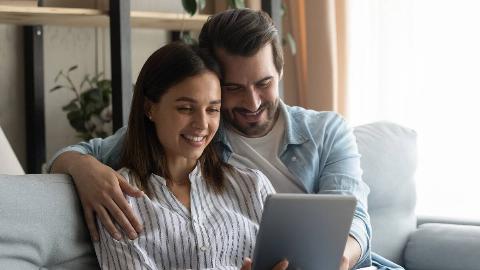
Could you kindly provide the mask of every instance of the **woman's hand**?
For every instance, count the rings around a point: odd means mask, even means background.
[[[341,259],[340,264],[339,270],[348,270],[349,268],[349,260],[347,256],[343,255]],[[287,269],[288,265],[288,261],[285,259],[281,261],[271,270],[283,270]],[[252,262],[253,261],[249,258],[246,258],[242,267],[241,270],[251,270]]]
[[[288,266],[288,261],[285,259],[275,265],[272,269],[273,270],[286,270]],[[251,270],[252,265],[252,261],[249,257],[245,258],[244,263],[241,269],[242,270]]]
[[[121,175],[111,168],[103,164],[91,156],[72,152],[66,152],[59,156],[52,166],[52,172],[57,173],[67,173],[71,175],[73,179],[81,202],[83,207],[85,220],[91,236],[95,242],[99,239],[95,216],[96,214],[108,231],[115,239],[120,240],[121,236],[112,219],[119,224],[131,240],[138,237],[138,233],[142,231],[142,226],[134,214],[132,209],[125,198],[123,192],[130,196],[137,197],[143,196],[143,192],[131,186]]]

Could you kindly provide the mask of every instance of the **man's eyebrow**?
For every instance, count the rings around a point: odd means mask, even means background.
[[[267,76],[255,82],[256,84],[264,81],[269,80],[273,78],[273,76]]]
[[[194,99],[189,97],[180,97],[176,99],[175,102],[183,102],[198,103],[197,100]],[[219,104],[221,103],[221,99],[217,99],[219,100],[213,100],[208,103],[210,104]]]
[[[241,84],[232,82],[224,81],[223,83],[222,81],[222,86],[234,86],[232,85],[239,86],[244,86]],[[255,84],[268,80],[272,79],[274,77],[272,76],[267,76],[265,77],[260,79],[255,82]]]

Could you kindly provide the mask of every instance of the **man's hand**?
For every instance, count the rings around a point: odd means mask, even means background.
[[[349,270],[350,263],[349,262],[349,258],[344,255],[342,255],[342,257],[340,261],[340,265],[339,270]]]
[[[360,259],[361,253],[361,248],[359,243],[353,237],[349,235],[347,241],[345,249],[342,257],[340,263],[340,270],[348,270],[352,268],[358,261]]]
[[[143,196],[143,192],[133,187],[118,173],[111,168],[101,163],[93,157],[88,155],[84,155],[74,152],[65,152],[58,157],[53,163],[51,173],[63,173],[70,174],[74,181],[84,212],[85,220],[91,236],[94,241],[98,241],[99,237],[96,225],[95,213],[102,223],[112,236],[117,240],[121,239],[121,234],[117,229],[112,219],[119,224],[126,233],[130,239],[135,239],[142,230],[142,226],[134,214],[130,206],[124,196],[123,192],[132,197],[139,197]]]
[[[286,270],[288,267],[288,261],[285,259],[275,265],[272,269],[273,270]],[[243,265],[240,270],[251,270],[252,265],[252,261],[249,257],[245,258]]]

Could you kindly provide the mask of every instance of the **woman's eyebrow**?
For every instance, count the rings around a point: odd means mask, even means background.
[[[175,102],[183,102],[198,103],[197,100],[194,99],[189,97],[180,97],[176,99]],[[221,103],[221,99],[217,99],[219,100],[213,100],[208,103],[210,104],[219,104]]]
[[[198,102],[194,99],[189,97],[180,97],[175,100],[177,102],[183,102],[181,101],[186,102],[196,103]]]

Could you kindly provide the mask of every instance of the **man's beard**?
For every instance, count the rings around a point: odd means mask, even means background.
[[[238,120],[236,122],[235,116],[235,112],[245,112],[246,110],[242,108],[234,108],[229,111],[223,111],[222,115],[228,124],[232,126],[238,132],[247,137],[260,137],[265,135],[272,129],[275,122],[277,118],[277,113],[278,109],[279,99],[277,99],[273,102],[268,102],[262,103],[257,111],[261,111],[262,114],[266,112],[267,119],[261,123],[259,122],[252,123],[248,123],[245,125],[240,125]]]

